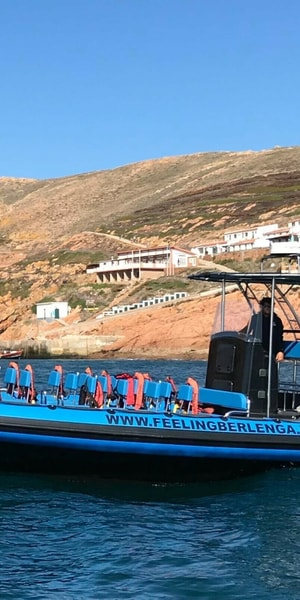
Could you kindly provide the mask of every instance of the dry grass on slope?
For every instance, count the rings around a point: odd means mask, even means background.
[[[208,194],[207,201],[211,202],[216,186],[224,190],[226,196],[226,186],[235,181],[286,173],[300,172],[300,148],[296,147],[253,152],[233,152],[205,153],[151,160],[126,166],[116,169],[36,182],[21,180],[0,179],[0,197],[2,218],[0,228],[0,235],[6,235],[15,244],[33,243],[41,242],[48,244],[88,229],[93,231],[112,223],[117,224],[119,219],[140,211],[146,216],[151,208],[161,207],[165,222],[169,219],[166,211],[174,201],[178,210],[185,214],[194,194],[201,196],[202,191]]]

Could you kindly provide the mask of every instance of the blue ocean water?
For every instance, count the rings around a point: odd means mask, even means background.
[[[54,598],[60,600],[91,599],[149,599],[153,600],[182,599],[224,600],[247,599],[298,600],[300,596],[300,575],[298,565],[300,553],[300,469],[289,468],[240,479],[210,484],[162,485],[43,476],[26,476],[14,473],[0,474],[0,599],[41,599]],[[95,372],[105,367],[112,373],[141,370],[149,372],[158,379],[170,374],[180,383],[188,374],[197,377],[200,383],[204,381],[206,364],[202,362],[176,361],[103,361],[90,363]],[[57,361],[37,361],[31,361],[35,371],[37,388],[43,386],[50,370]],[[81,370],[87,365],[82,361],[61,361],[67,371]],[[7,367],[3,360],[1,371]]]

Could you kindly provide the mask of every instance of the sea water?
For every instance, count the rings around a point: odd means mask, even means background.
[[[300,469],[286,468],[254,476],[209,484],[157,485],[46,476],[31,476],[14,473],[0,474],[0,599],[56,599],[60,600],[97,599],[131,599],[160,600],[217,599],[298,600],[300,596],[299,552],[300,548]],[[206,363],[196,361],[124,361],[88,362],[96,373],[105,368],[113,374],[124,372],[147,371],[157,380],[171,374],[179,384],[189,375],[196,377],[200,383],[204,382]],[[57,362],[33,360],[38,392],[44,387],[49,372]],[[84,361],[61,361],[66,371],[82,371],[88,364]],[[6,369],[6,361],[1,361],[1,373]]]

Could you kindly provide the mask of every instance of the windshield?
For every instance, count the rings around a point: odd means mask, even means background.
[[[225,301],[224,312],[222,309],[222,301],[220,301],[217,307],[213,324],[212,335],[224,331],[235,331],[237,332],[251,335],[257,339],[261,339],[262,322],[259,304],[255,301],[248,304],[244,296],[240,296],[234,298],[226,296]]]

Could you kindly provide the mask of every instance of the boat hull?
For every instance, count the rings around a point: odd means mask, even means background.
[[[20,358],[23,354],[23,350],[18,350],[14,351],[4,350],[5,351],[0,351],[0,359],[2,359],[4,358],[12,360],[12,359],[16,359]]]
[[[91,475],[102,478],[173,482],[204,481],[229,478],[260,471],[276,466],[291,464],[300,464],[300,422],[293,420],[238,418],[228,418],[213,416],[187,416],[164,413],[153,413],[146,411],[142,414],[136,411],[78,408],[1,403],[0,408],[0,469],[72,475]]]
[[[181,456],[174,459],[165,456],[124,453],[101,452],[89,450],[77,450],[66,448],[62,451],[58,447],[48,446],[38,447],[28,443],[22,447],[14,443],[0,443],[0,467],[2,471],[45,474],[82,477],[90,477],[101,479],[153,482],[154,483],[178,483],[205,482],[230,479],[269,470],[272,466],[269,462],[255,461],[208,459],[191,459],[187,462],[186,458]]]

